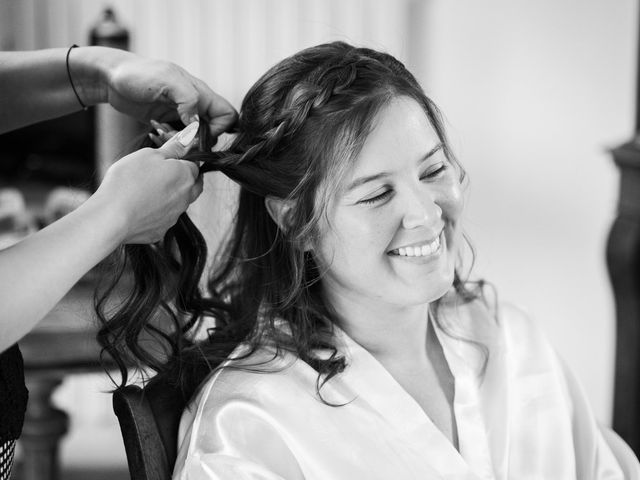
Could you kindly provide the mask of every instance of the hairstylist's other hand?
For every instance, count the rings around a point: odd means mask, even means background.
[[[143,58],[130,52],[102,47],[90,47],[102,49],[99,63],[106,91],[102,93],[113,107],[122,112],[147,122],[151,119],[166,121],[180,118],[186,126],[198,116],[208,123],[211,134],[216,136],[230,128],[237,121],[237,112],[227,100],[214,92],[201,80],[193,76],[177,65],[166,61]]]
[[[109,168],[102,183],[94,196],[98,200],[105,202],[114,220],[123,231],[123,243],[137,244],[152,243],[161,240],[166,231],[175,224],[178,218],[201,193],[203,186],[198,167],[195,163],[179,159],[191,149],[198,124],[194,122],[158,149],[145,148],[124,157]]]

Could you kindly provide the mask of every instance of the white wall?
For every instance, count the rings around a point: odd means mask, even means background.
[[[142,54],[176,61],[202,77],[237,106],[248,86],[272,63],[302,47],[335,38],[386,49],[408,63],[446,115],[454,145],[471,178],[465,224],[478,251],[476,272],[496,284],[501,298],[527,307],[584,385],[597,416],[608,424],[611,411],[614,328],[613,306],[604,263],[605,238],[615,210],[618,177],[606,149],[628,139],[633,127],[637,8],[634,0],[403,0],[334,0],[326,2],[307,0],[193,0],[174,2],[166,0],[111,1],[129,28],[135,27],[131,49]],[[117,429],[103,378],[86,376],[70,378],[55,396],[59,404],[74,413],[72,420],[77,427],[66,440],[62,452],[66,464],[125,463]],[[105,2],[98,0],[22,0],[17,11],[16,48],[32,48],[86,43],[86,32]],[[13,0],[0,0],[5,7]]]
[[[607,149],[629,139],[633,131],[637,15],[637,2],[630,0],[602,1],[558,0],[431,0],[427,4],[424,35],[426,50],[425,87],[446,114],[461,162],[467,167],[471,180],[465,224],[479,253],[476,272],[496,284],[500,298],[524,306],[539,323],[584,386],[599,420],[610,423],[613,378],[614,314],[604,257],[606,237],[616,208],[618,175]]]

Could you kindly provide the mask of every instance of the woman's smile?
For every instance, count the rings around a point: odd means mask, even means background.
[[[431,240],[427,240],[410,244],[393,249],[387,255],[403,257],[419,257],[432,258],[440,253],[441,241],[442,232],[439,236]]]

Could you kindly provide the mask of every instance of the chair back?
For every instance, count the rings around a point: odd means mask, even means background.
[[[115,391],[113,395],[113,407],[121,428],[131,480],[170,480],[177,455],[177,438],[180,419],[185,403],[179,390],[164,381],[160,380],[150,382],[144,389],[134,385],[128,385]]]

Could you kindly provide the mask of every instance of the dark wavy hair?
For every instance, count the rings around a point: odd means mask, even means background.
[[[201,164],[201,172],[220,171],[241,186],[234,225],[224,249],[206,282],[207,289],[199,288],[207,257],[207,247],[201,234],[185,213],[160,242],[152,245],[127,245],[115,279],[97,295],[96,308],[103,325],[97,339],[121,370],[123,386],[128,381],[127,367],[133,365],[164,375],[170,375],[188,398],[206,375],[228,357],[240,342],[246,343],[245,358],[268,342],[278,351],[288,350],[318,371],[317,389],[346,366],[333,341],[334,316],[320,293],[321,273],[306,246],[318,239],[318,224],[346,169],[351,167],[372,128],[378,112],[396,96],[410,97],[422,107],[441,142],[446,156],[459,170],[461,183],[465,174],[450,150],[440,113],[405,66],[389,54],[336,42],[307,48],[275,65],[254,84],[242,102],[235,139],[225,151],[212,153],[210,148],[215,139],[208,138],[206,128],[200,128],[200,148],[186,157]],[[293,202],[285,232],[272,220],[264,204],[268,195]],[[479,296],[456,268],[453,286],[456,295],[466,301]],[[206,340],[194,341],[190,335],[205,317],[215,318],[215,327],[208,328]],[[128,293],[115,309],[109,307],[118,283],[124,282],[132,278]],[[288,328],[282,329],[278,322],[285,322]]]

